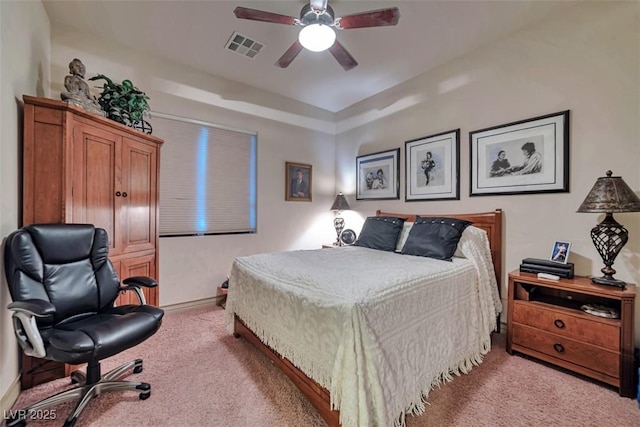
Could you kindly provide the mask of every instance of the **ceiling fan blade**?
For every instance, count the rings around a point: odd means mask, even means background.
[[[259,10],[242,7],[236,7],[234,11],[235,16],[240,19],[245,19],[252,20],[275,23],[290,25],[295,25],[296,18],[292,17]]]
[[[298,55],[303,49],[302,45],[297,39],[292,46],[282,55],[274,65],[275,65],[281,68],[287,68],[290,64]]]
[[[332,47],[328,49],[345,71],[348,71],[356,67],[358,63],[344,47],[343,45],[336,40]]]
[[[398,23],[400,15],[398,7],[383,9],[365,12],[344,16],[336,19],[336,27],[343,29],[347,29],[382,26],[392,26]]]

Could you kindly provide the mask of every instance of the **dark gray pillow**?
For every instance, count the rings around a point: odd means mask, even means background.
[[[442,260],[451,261],[455,252],[463,231],[472,223],[468,221],[454,218],[438,217],[431,218],[418,216],[410,232],[401,252],[403,254],[429,257]]]
[[[399,235],[402,230],[405,220],[401,218],[393,217],[376,216],[376,217],[367,217],[359,236],[354,245],[358,246],[387,251],[394,251]]]

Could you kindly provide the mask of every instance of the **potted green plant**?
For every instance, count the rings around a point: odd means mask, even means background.
[[[147,133],[151,134],[151,126],[144,120],[148,115],[150,108],[148,103],[149,97],[143,92],[133,85],[131,81],[127,79],[122,81],[122,83],[117,83],[105,75],[99,74],[88,79],[92,81],[104,80],[103,89],[97,100],[100,105],[110,119],[141,130]]]

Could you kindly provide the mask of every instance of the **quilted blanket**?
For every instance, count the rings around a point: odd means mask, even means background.
[[[466,372],[482,361],[482,355],[490,351],[490,333],[496,326],[496,316],[501,310],[486,232],[471,226],[464,233],[458,248],[465,258],[456,257],[450,262],[356,247],[270,253],[237,258],[232,267],[225,316],[226,328],[232,333],[235,313],[266,344],[288,359],[308,376],[330,391],[332,408],[340,410],[340,421],[343,426],[375,425],[380,426],[404,425],[406,413],[423,413],[428,394],[433,386]]]

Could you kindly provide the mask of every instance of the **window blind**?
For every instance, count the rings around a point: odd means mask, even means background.
[[[256,166],[257,137],[255,133],[235,130],[199,121],[154,113],[152,122],[154,134],[165,141],[161,151],[160,180],[160,236],[248,233],[256,232]]]

